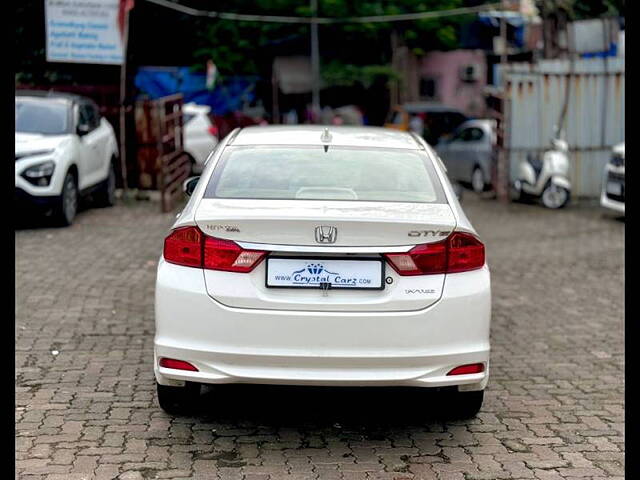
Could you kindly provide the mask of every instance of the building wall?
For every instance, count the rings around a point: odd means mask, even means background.
[[[435,94],[432,99],[423,95],[424,91],[420,95],[420,100],[434,100],[449,106],[457,107],[469,116],[482,117],[485,113],[485,104],[483,92],[486,85],[487,70],[485,53],[481,50],[457,50],[448,52],[436,51],[430,52],[422,58],[419,73],[422,80],[431,79],[435,80]],[[466,82],[461,79],[460,69],[471,64],[477,65],[479,70],[477,80],[473,82]]]

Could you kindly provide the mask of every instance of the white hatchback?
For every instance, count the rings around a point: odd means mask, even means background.
[[[210,121],[209,114],[211,110],[209,106],[198,105],[194,103],[188,103],[183,106],[184,126],[183,139],[184,137],[184,149],[190,157],[192,170],[195,173],[200,173],[206,160],[218,141],[218,128]]]
[[[269,126],[237,129],[222,140],[210,156],[189,201],[166,238],[157,273],[155,305],[156,324],[154,366],[160,406],[168,412],[179,413],[192,404],[202,384],[247,383],[262,384],[437,387],[449,391],[456,415],[468,417],[479,412],[488,380],[491,306],[490,277],[483,244],[459,205],[440,159],[422,139],[413,134],[374,127]]]

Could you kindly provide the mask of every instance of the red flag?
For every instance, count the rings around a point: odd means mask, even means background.
[[[121,37],[124,39],[125,21],[127,15],[130,10],[134,8],[134,0],[119,0],[118,17],[118,26]]]

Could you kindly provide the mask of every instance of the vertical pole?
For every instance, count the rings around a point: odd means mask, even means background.
[[[610,79],[608,67],[609,61],[609,56],[603,58],[604,64],[604,69],[603,90],[600,123],[601,121],[601,147],[606,149],[606,133],[607,103],[609,87],[609,81]],[[611,27],[611,24],[609,20],[602,20],[605,26],[602,30],[608,32]],[[610,35],[608,36],[605,32],[605,46],[610,45]]]
[[[279,99],[279,91],[278,78],[274,69],[272,76],[272,124],[280,124]]]
[[[310,0],[311,4],[312,17],[311,24],[311,58],[312,80],[312,108],[313,122],[317,123],[320,113],[320,65],[319,50],[318,27],[318,23],[316,22],[317,12],[317,0]]]
[[[392,29],[390,38],[391,52],[392,56],[391,61],[391,66],[394,71],[399,72],[400,70],[398,63],[398,46],[399,44],[398,35],[395,29]],[[390,103],[389,108],[390,110],[400,104],[399,91],[399,80],[394,80],[390,82]]]
[[[505,74],[507,62],[507,34],[506,23],[504,15],[507,5],[507,0],[502,0],[503,15],[500,19],[500,32],[501,44],[500,67],[500,82],[502,85],[502,112],[500,124],[500,146],[497,169],[497,178],[496,193],[499,201],[504,202],[509,202],[509,185],[510,181],[509,172],[509,160],[506,148],[506,141],[507,127],[506,123],[507,117],[507,99],[506,76]]]
[[[127,60],[129,29],[129,9],[125,8],[125,13],[123,33],[123,60],[120,71],[120,105],[119,114],[120,136],[120,154],[121,172],[123,184],[123,198],[127,199],[128,189],[128,183],[126,151],[126,114],[125,110],[126,92],[127,64]]]
[[[506,23],[504,15],[507,12],[505,11],[507,4],[507,0],[502,0],[503,14],[500,19],[500,34],[502,47],[500,60],[501,70],[507,62],[507,34]]]

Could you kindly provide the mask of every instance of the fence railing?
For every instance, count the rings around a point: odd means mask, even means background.
[[[191,167],[189,159],[183,148],[183,117],[182,110],[183,100],[182,95],[178,94],[151,100],[145,100],[137,102],[136,109],[136,120],[138,144],[138,168],[140,172],[139,184],[142,189],[156,189],[160,191],[162,212],[168,212],[174,209],[178,200],[182,198],[182,184],[189,175]]]

